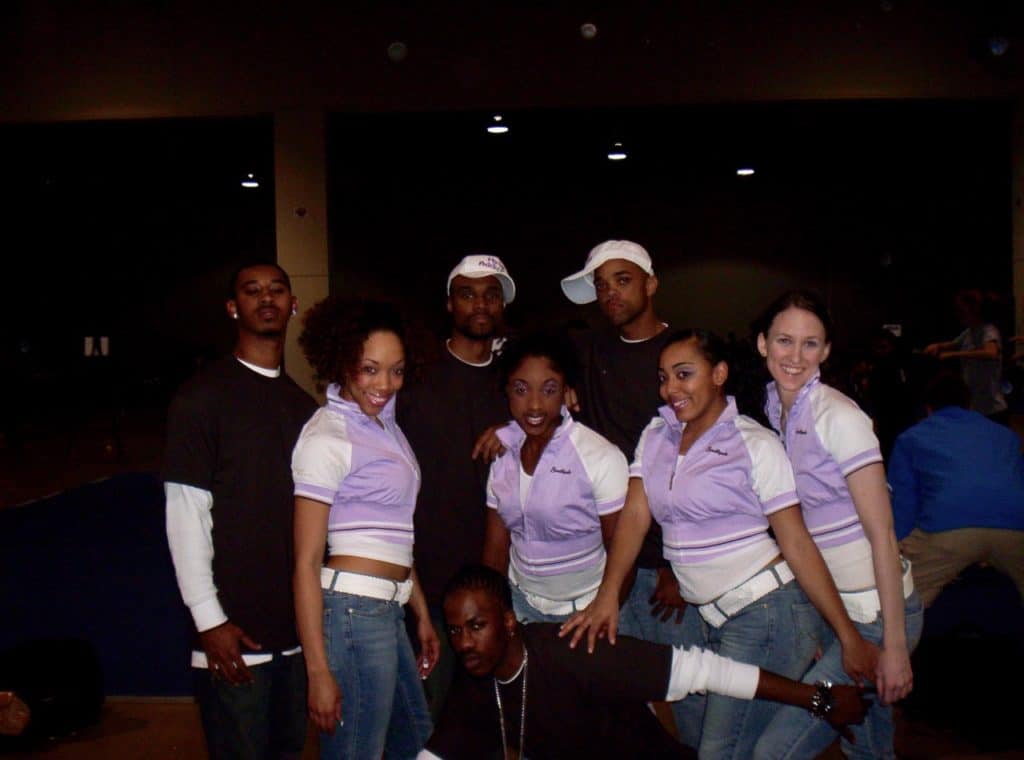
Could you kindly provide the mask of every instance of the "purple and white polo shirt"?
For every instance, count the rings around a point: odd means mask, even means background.
[[[798,503],[792,471],[785,453],[775,434],[738,412],[731,396],[720,418],[694,442],[685,456],[678,454],[684,426],[666,404],[642,433],[629,474],[642,479],[652,516],[662,528],[664,557],[671,562],[684,598],[693,603],[704,603],[737,586],[779,554],[778,546],[768,533],[768,515]]]
[[[864,533],[846,482],[846,477],[864,466],[883,461],[878,440],[874,433],[871,419],[847,396],[820,381],[820,376],[816,374],[798,393],[789,414],[782,439],[795,474],[796,486],[807,528],[821,550],[847,544],[864,538]],[[775,383],[770,382],[767,389],[766,413],[773,427],[780,432],[782,407]]]
[[[492,462],[487,489],[487,507],[496,510],[511,534],[512,560],[519,571],[534,576],[548,576],[578,572],[602,563],[605,557],[600,518],[623,509],[628,481],[628,467],[625,457],[619,449],[595,431],[573,420],[566,407],[562,407],[562,421],[542,453],[537,465],[524,503],[521,493],[521,448],[527,436],[514,420],[496,432],[507,448],[507,453]]]
[[[415,455],[395,420],[395,397],[391,398],[375,420],[362,412],[356,403],[342,399],[337,384],[332,384],[327,391],[327,404],[316,411],[301,431],[292,456],[292,469],[296,495],[328,504],[328,546],[330,555],[348,554],[382,560],[412,567],[413,517],[420,482],[420,473]]]

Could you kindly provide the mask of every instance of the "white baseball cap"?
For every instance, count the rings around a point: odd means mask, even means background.
[[[451,282],[457,276],[463,276],[474,279],[490,276],[496,277],[501,285],[505,305],[513,301],[516,290],[515,285],[504,264],[498,257],[487,254],[477,254],[464,257],[448,276],[446,293],[450,296]]]
[[[609,260],[620,259],[634,263],[649,275],[653,275],[652,261],[647,251],[639,244],[626,240],[608,240],[594,247],[588,255],[585,266],[582,270],[561,280],[562,290],[571,301],[578,304],[585,304],[595,301],[597,297],[594,285],[594,271]]]

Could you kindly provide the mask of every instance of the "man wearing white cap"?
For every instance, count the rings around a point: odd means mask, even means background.
[[[608,240],[591,249],[583,269],[561,280],[562,291],[573,303],[584,304],[596,301],[611,327],[575,335],[582,367],[580,386],[577,390],[580,420],[616,444],[631,461],[640,435],[661,404],[658,393],[657,368],[661,350],[669,333],[667,324],[656,315],[653,299],[658,286],[650,255],[641,245],[627,240]],[[662,554],[660,530],[654,520],[637,560],[637,577],[621,612],[620,632],[657,643],[678,646],[702,645],[701,624],[695,609],[686,609],[675,579]],[[681,741],[696,748],[698,743],[703,706],[701,697],[672,704]]]
[[[398,397],[398,420],[418,459],[422,480],[415,515],[415,564],[437,630],[445,630],[441,605],[444,586],[463,564],[479,561],[483,543],[486,514],[487,462],[469,457],[479,433],[509,420],[507,401],[499,385],[493,350],[500,344],[505,306],[515,299],[515,285],[502,261],[494,255],[477,254],[464,257],[450,272],[446,286],[446,307],[451,316],[451,329],[437,360],[423,368],[419,377],[410,378]],[[454,670],[454,658],[443,636],[441,658],[425,685],[433,718],[439,715]]]

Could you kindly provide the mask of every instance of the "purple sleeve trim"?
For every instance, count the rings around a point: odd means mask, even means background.
[[[789,491],[773,498],[767,502],[762,503],[763,514],[767,515],[795,505],[800,503],[796,491]]]
[[[295,495],[309,498],[329,504],[332,503],[337,492],[336,490],[320,487],[312,484],[296,482],[295,487]]]
[[[853,472],[865,466],[878,462],[882,462],[883,458],[878,447],[873,447],[846,460],[840,464],[840,469],[844,476],[848,476]]]

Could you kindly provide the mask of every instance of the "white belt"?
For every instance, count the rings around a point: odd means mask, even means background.
[[[866,624],[874,622],[881,609],[880,598],[876,587],[867,590],[852,592],[840,592],[840,597],[849,616],[853,621]],[[901,557],[903,572],[902,578],[904,599],[908,598],[914,591],[914,586],[910,561],[905,558]]]
[[[328,567],[321,567],[321,585],[322,589],[396,602],[402,605],[406,604],[410,598],[413,586],[411,577],[401,582],[374,576],[335,570]]]
[[[738,586],[726,592],[714,600],[702,605],[698,608],[701,615],[708,624],[716,628],[720,627],[731,617],[748,605],[774,590],[783,586],[795,577],[784,560],[759,572]]]
[[[599,589],[595,589],[573,600],[564,601],[560,600],[553,600],[528,592],[517,586],[532,607],[543,614],[550,615],[567,615],[584,608],[596,597]]]

